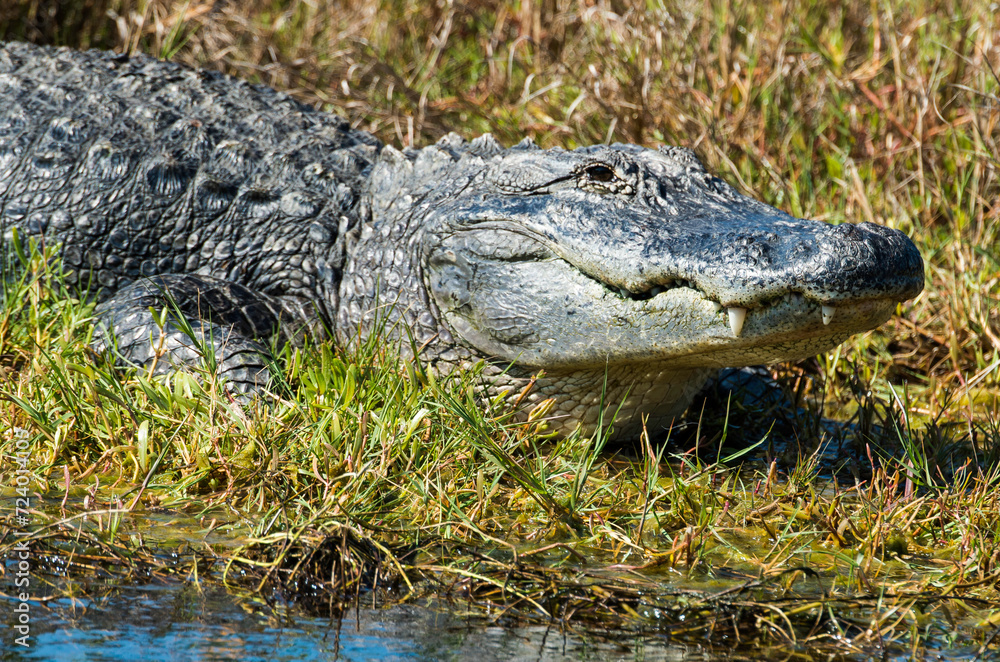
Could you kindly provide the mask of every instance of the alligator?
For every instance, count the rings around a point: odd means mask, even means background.
[[[319,111],[267,87],[149,57],[8,43],[0,46],[0,225],[6,245],[18,238],[59,243],[67,281],[97,299],[95,345],[120,364],[144,366],[156,373],[203,364],[205,351],[234,393],[266,393],[274,368],[272,344],[319,337],[347,346],[376,335],[439,373],[481,365],[483,397],[505,396],[523,412],[546,411],[554,431],[590,430],[615,415],[618,436],[671,423],[719,368],[763,364],[814,356],[886,321],[901,302],[917,295],[923,288],[923,261],[909,237],[871,222],[832,224],[796,218],[740,193],[707,170],[689,148],[622,144],[543,150],[528,139],[506,149],[488,134],[467,142],[453,133],[422,149],[395,149],[333,114]]]

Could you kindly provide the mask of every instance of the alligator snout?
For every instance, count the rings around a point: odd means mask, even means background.
[[[810,221],[780,221],[775,229],[730,233],[717,237],[708,258],[693,268],[693,280],[707,296],[724,306],[755,307],[766,301],[792,293],[798,293],[823,305],[835,306],[850,302],[878,299],[906,300],[916,296],[923,288],[923,262],[913,242],[901,232],[869,223],[832,225]]]
[[[849,223],[827,227],[817,238],[814,258],[804,260],[796,266],[796,276],[803,286],[802,292],[822,301],[835,302],[851,299],[855,300],[886,298],[902,301],[916,296],[923,289],[923,262],[917,248],[909,238],[899,231],[865,222],[857,225]]]

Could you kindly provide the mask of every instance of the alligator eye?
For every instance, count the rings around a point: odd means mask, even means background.
[[[584,170],[589,180],[596,182],[607,183],[612,181],[616,178],[613,170],[607,166],[601,165],[591,165]]]

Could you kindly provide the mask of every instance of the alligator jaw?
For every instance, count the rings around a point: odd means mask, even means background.
[[[698,291],[703,296],[708,297],[696,287],[692,281],[685,281],[671,281],[653,286],[643,292],[631,292],[626,289],[605,284],[609,291],[616,293],[624,300],[641,301],[647,301],[671,289],[678,287],[685,287]],[[749,309],[741,306],[733,306],[725,307],[717,302],[713,302],[717,312],[725,310],[728,319],[728,323],[734,338],[740,337]],[[820,308],[824,325],[829,325],[836,311],[836,306],[823,304]],[[781,297],[785,302],[789,302],[796,297],[802,299],[802,293],[787,292]]]
[[[518,233],[506,233],[495,228],[462,230],[445,239],[428,260],[429,286],[451,331],[493,358],[541,368],[577,368],[621,364],[649,364],[680,369],[750,365],[803,358],[831,349],[853,334],[873,328],[888,319],[899,300],[892,296],[842,298],[833,306],[798,292],[787,291],[747,306],[724,306],[699,289],[695,280],[668,283],[661,279],[637,296],[589,276],[539,242]]]
[[[526,261],[468,265],[477,275],[464,304],[440,310],[452,333],[470,341],[506,368],[489,379],[491,392],[506,389],[523,407],[548,406],[549,429],[567,435],[579,426],[584,434],[592,433],[599,421],[615,420],[614,437],[628,438],[666,428],[684,412],[708,377],[718,368],[799,359],[829,350],[860,330],[871,329],[887,320],[898,303],[890,299],[876,299],[841,305],[835,318],[825,325],[820,304],[793,292],[747,311],[738,337],[730,327],[730,312],[692,287],[672,287],[643,300],[628,299],[587,277],[561,259],[549,259],[538,262]],[[487,290],[496,305],[479,307],[475,304]],[[566,292],[575,291],[574,305],[566,306]],[[539,369],[544,370],[544,378],[536,378]]]

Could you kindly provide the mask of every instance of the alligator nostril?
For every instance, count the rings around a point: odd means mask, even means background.
[[[814,251],[814,248],[810,243],[802,242],[795,245],[790,251],[793,257],[803,257],[811,255]]]
[[[833,231],[849,239],[856,239],[863,233],[855,224],[849,223],[843,223],[834,227]]]

